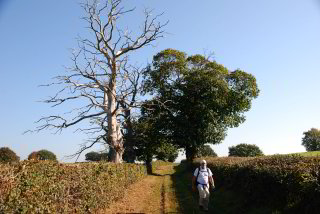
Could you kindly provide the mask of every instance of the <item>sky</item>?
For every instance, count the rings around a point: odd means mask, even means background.
[[[319,97],[320,85],[320,0],[204,0],[200,1],[188,0],[164,0],[160,1],[150,0],[123,0],[126,8],[136,7],[134,15],[123,18],[122,27],[130,27],[134,32],[139,30],[143,15],[143,8],[154,8],[154,14],[164,13],[160,19],[164,22],[169,19],[169,24],[165,27],[166,37],[156,41],[155,46],[134,53],[133,60],[142,65],[152,61],[152,56],[162,50],[169,48],[183,51],[189,55],[213,52],[216,61],[231,70],[239,69],[252,74],[256,77],[260,93],[259,97],[253,101],[250,111],[245,113],[246,121],[238,127],[229,129],[225,140],[220,144],[211,146],[219,156],[228,156],[228,147],[242,143],[255,144],[266,154],[284,154],[306,151],[301,142],[304,132],[314,128],[320,128],[320,101]],[[64,66],[71,65],[70,48],[76,48],[76,35],[87,36],[88,32],[82,19],[84,13],[79,4],[80,0],[31,0],[27,1],[9,0],[0,0],[0,101],[0,147],[10,147],[23,161],[31,152],[43,149],[53,151],[61,162],[70,161],[64,157],[76,152],[86,136],[75,132],[72,128],[56,135],[49,131],[23,135],[23,131],[36,128],[35,122],[42,116],[65,112],[69,105],[55,109],[46,104],[38,102],[57,92],[55,88],[38,87],[39,85],[50,83],[53,77],[65,73]],[[96,146],[92,151],[100,151],[104,147]],[[82,154],[80,161],[85,159]],[[178,161],[184,157],[180,156]]]

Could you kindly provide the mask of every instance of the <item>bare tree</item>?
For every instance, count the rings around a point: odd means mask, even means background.
[[[151,10],[144,10],[145,17],[139,33],[133,35],[133,32],[128,29],[118,29],[117,24],[118,20],[123,16],[134,11],[135,7],[127,10],[122,6],[123,0],[93,0],[80,4],[84,10],[86,15],[83,19],[87,22],[89,31],[94,34],[92,38],[78,38],[78,50],[73,50],[72,57],[73,65],[65,70],[69,74],[55,77],[57,81],[46,86],[58,84],[64,87],[53,96],[43,102],[58,106],[69,101],[73,101],[82,106],[72,110],[68,114],[43,117],[37,121],[39,124],[35,131],[40,131],[46,129],[53,129],[59,132],[66,128],[88,121],[90,125],[83,128],[78,128],[79,131],[90,134],[94,134],[92,138],[87,142],[83,144],[75,156],[79,155],[86,149],[92,147],[95,143],[102,142],[107,142],[110,147],[116,151],[111,161],[117,163],[122,161],[122,155],[124,151],[123,142],[123,137],[121,121],[123,121],[122,116],[127,118],[132,108],[138,107],[141,103],[137,96],[140,90],[139,81],[142,69],[129,63],[129,57],[134,51],[150,45],[156,40],[164,36],[164,27],[169,22],[161,23],[158,18],[163,14],[152,17]]]

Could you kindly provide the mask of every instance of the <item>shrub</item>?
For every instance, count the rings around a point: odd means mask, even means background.
[[[103,152],[105,153],[100,153],[100,161],[110,161],[110,157],[109,153]]]
[[[245,157],[249,157],[262,156],[263,154],[259,147],[253,144],[240,144],[236,146],[229,147],[229,156]]]
[[[29,154],[28,159],[29,160],[39,160],[39,157],[37,156],[37,152],[33,152]]]
[[[110,160],[110,156],[109,154],[111,153],[102,153],[94,152],[90,152],[85,155],[85,160],[88,161],[108,161]]]
[[[37,155],[39,161],[40,160],[51,160],[56,161],[57,159],[55,154],[54,153],[47,150],[42,150],[38,151],[36,155]]]
[[[95,152],[90,152],[86,154],[85,155],[85,160],[88,161],[100,161],[100,157],[99,153]]]
[[[1,147],[0,150],[0,163],[5,163],[18,162],[20,159],[20,157],[16,155],[16,153],[7,147]]]

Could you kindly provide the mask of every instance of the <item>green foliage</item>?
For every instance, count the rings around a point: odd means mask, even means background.
[[[100,157],[101,161],[110,161],[111,160],[110,153],[104,152],[102,153],[100,153]]]
[[[6,165],[0,164],[0,213],[100,213],[114,201],[120,199],[129,185],[144,177],[147,171],[143,165],[127,164],[97,163],[65,164],[60,164],[55,161],[23,161],[16,165]]]
[[[174,145],[167,143],[163,143],[159,145],[155,152],[156,153],[155,155],[156,159],[164,161],[172,162],[176,161],[175,160],[178,156],[179,150],[178,152],[178,147],[175,145]]]
[[[186,155],[188,160],[193,159],[196,155],[198,147],[207,144],[216,144],[221,142],[224,138],[228,127],[236,127],[240,124],[245,121],[244,113],[250,109],[252,100],[258,96],[259,92],[254,76],[240,70],[230,71],[222,65],[208,59],[201,55],[188,56],[184,53],[176,50],[168,49],[159,53],[153,57],[153,64],[144,73],[145,78],[143,88],[143,93],[154,95],[154,99],[146,103],[142,113],[150,118],[157,118],[153,122],[153,127],[156,127],[159,133],[169,139],[170,143],[174,144],[186,150]],[[162,105],[154,105],[160,103]]]
[[[229,147],[229,156],[247,157],[263,156],[263,153],[259,147],[253,144],[237,144],[239,145]]]
[[[306,149],[308,151],[319,151],[320,149],[320,130],[313,128],[312,129],[308,131],[303,133],[304,135],[304,137],[302,139],[302,144]]]
[[[203,147],[202,145],[198,151],[196,156],[199,157],[217,157],[217,155],[212,148],[208,145],[203,145]]]
[[[56,156],[53,152],[46,150],[41,150],[37,152],[37,153],[38,160],[50,160],[55,161],[57,160]]]
[[[94,151],[90,152],[86,154],[85,155],[85,160],[88,161],[108,161],[110,160],[109,153],[103,152],[105,153],[92,152]]]
[[[0,163],[6,163],[19,162],[20,158],[20,157],[16,155],[16,153],[9,148],[7,147],[1,147],[0,150]]]
[[[100,161],[101,158],[99,153],[97,152],[90,152],[86,154],[85,155],[85,160],[88,161]]]

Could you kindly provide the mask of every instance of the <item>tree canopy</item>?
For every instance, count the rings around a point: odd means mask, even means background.
[[[51,160],[55,161],[57,160],[56,156],[53,152],[43,149],[44,150],[35,151],[29,154],[28,159],[29,160]]]
[[[7,147],[1,147],[0,150],[0,163],[4,163],[19,162],[20,158],[20,157],[16,155],[16,153],[9,148]]]
[[[56,155],[52,152],[44,149],[42,150],[41,150],[37,152],[37,157],[38,155],[39,160],[52,160],[56,161],[57,160]]]
[[[145,109],[151,117],[158,118],[155,125],[159,130],[159,132],[166,136],[172,143],[186,150],[186,155],[188,160],[192,160],[196,155],[198,148],[206,144],[215,144],[220,143],[225,138],[228,127],[236,127],[245,121],[244,113],[251,108],[251,101],[258,96],[259,90],[254,76],[238,69],[234,71],[230,71],[222,65],[201,55],[196,55],[188,56],[179,50],[168,49],[156,54],[153,58],[153,62],[144,73],[144,88],[143,93],[153,95],[156,99],[149,102],[148,108]],[[162,105],[155,105],[159,103]]]
[[[262,156],[263,154],[262,150],[256,145],[254,144],[248,144],[242,143],[244,144],[237,144],[239,145],[229,147],[229,156],[245,157],[249,157]]]
[[[163,37],[166,24],[159,21],[161,14],[152,16],[151,10],[145,9],[144,16],[140,28],[134,33],[130,27],[122,27],[118,24],[120,19],[135,10],[135,8],[125,8],[123,4],[124,0],[94,0],[81,3],[85,15],[82,19],[86,22],[88,31],[92,35],[85,38],[78,36],[78,48],[73,50],[71,59],[73,64],[67,67],[67,73],[56,77],[55,82],[45,85],[47,86],[58,85],[63,87],[43,102],[51,104],[53,107],[68,103],[76,103],[76,108],[67,109],[66,114],[52,115],[43,117],[38,120],[39,125],[35,131],[39,131],[47,129],[53,129],[58,132],[69,127],[79,126],[78,131],[86,133],[94,137],[88,139],[74,156],[79,156],[85,150],[92,147],[96,143],[108,144],[112,149],[112,162],[121,162],[124,149],[123,134],[123,130],[130,119],[130,112],[132,108],[138,107],[142,101],[139,102],[140,80],[142,69],[131,62],[129,57],[138,50],[150,45],[156,40]],[[130,149],[130,144],[126,146]]]
[[[109,153],[107,152],[100,153],[92,151],[93,152],[86,153],[85,156],[85,160],[88,161],[109,161],[110,159]]]
[[[306,149],[308,151],[319,151],[320,149],[320,130],[315,128],[311,128],[310,130],[303,133],[304,135],[304,137],[302,139],[302,144]]]
[[[208,145],[204,145],[200,147],[198,151],[196,156],[199,157],[217,157],[217,155],[213,149]]]

